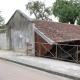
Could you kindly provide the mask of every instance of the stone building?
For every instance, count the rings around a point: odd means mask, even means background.
[[[15,12],[10,19],[6,25],[8,27],[6,27],[7,41],[7,49],[12,50],[25,52],[27,50],[27,46],[29,49],[30,47],[30,49],[34,48],[34,24],[32,19],[31,19],[19,10],[16,10]],[[30,53],[30,54],[34,55],[34,50],[31,50]],[[33,44],[29,46],[30,45],[26,46],[28,45],[26,44]]]
[[[6,25],[7,25],[6,31],[7,37],[7,49],[12,50],[18,51],[22,51],[31,54],[29,55],[45,56],[46,56],[59,59],[68,59],[70,56],[71,60],[73,60],[77,62],[78,62],[79,58],[80,50],[80,26],[78,25],[76,25],[64,23],[55,22],[42,20],[35,20],[31,19],[19,10],[17,10],[10,19]]]

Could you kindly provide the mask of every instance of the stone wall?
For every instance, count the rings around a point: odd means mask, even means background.
[[[33,44],[31,45],[33,46],[29,47],[28,48],[34,48],[34,33],[33,29],[34,31],[33,27],[33,23],[34,25],[33,21],[28,21],[30,20],[26,18],[23,14],[18,11],[12,16],[12,17],[8,23],[7,26],[7,47],[9,50],[13,50],[18,51],[26,52],[27,49],[26,43]],[[31,55],[34,55],[34,51],[33,53],[34,50],[32,50],[30,51]]]
[[[7,49],[6,44],[6,31],[2,29],[0,29],[0,49]]]

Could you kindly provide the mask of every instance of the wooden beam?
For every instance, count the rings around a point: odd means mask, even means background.
[[[55,58],[56,58],[54,54],[52,54],[42,43],[41,45],[49,52],[50,52],[51,55]]]
[[[76,63],[78,63],[78,45],[77,47],[76,58]]]
[[[75,61],[77,60],[75,59],[70,55],[72,54],[70,54],[63,49],[63,48],[58,45],[62,50],[62,52],[63,50],[65,54],[66,53]]]
[[[57,60],[58,54],[57,56],[58,52],[57,49],[58,51],[57,47],[57,43],[56,46],[56,54],[55,55]]]
[[[40,58],[41,54],[41,44],[39,42],[39,55],[38,55]]]

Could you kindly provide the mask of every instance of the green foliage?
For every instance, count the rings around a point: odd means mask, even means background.
[[[0,14],[0,29],[4,29],[6,27],[4,23],[5,23],[4,20],[4,19]]]
[[[4,24],[0,26],[0,29],[5,29],[6,27],[6,25]]]
[[[30,1],[32,2],[28,2],[27,6],[26,4],[26,8],[30,13],[30,15],[34,14],[36,18],[36,19],[45,20],[52,20],[48,17],[52,14],[51,9],[50,7],[45,7],[45,4],[39,1]]]
[[[77,19],[77,24],[80,25],[80,14]]]
[[[79,25],[80,11],[80,0],[56,0],[56,1],[53,5],[52,9],[54,16],[58,17],[59,21],[62,22],[68,23],[71,22],[69,23],[74,24],[77,19],[77,21]]]

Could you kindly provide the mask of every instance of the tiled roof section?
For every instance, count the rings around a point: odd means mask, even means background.
[[[40,20],[35,20],[35,27],[39,30],[46,36],[50,39],[55,42],[64,42],[69,41],[80,40],[80,26],[75,25],[71,24],[63,23],[55,22]]]

